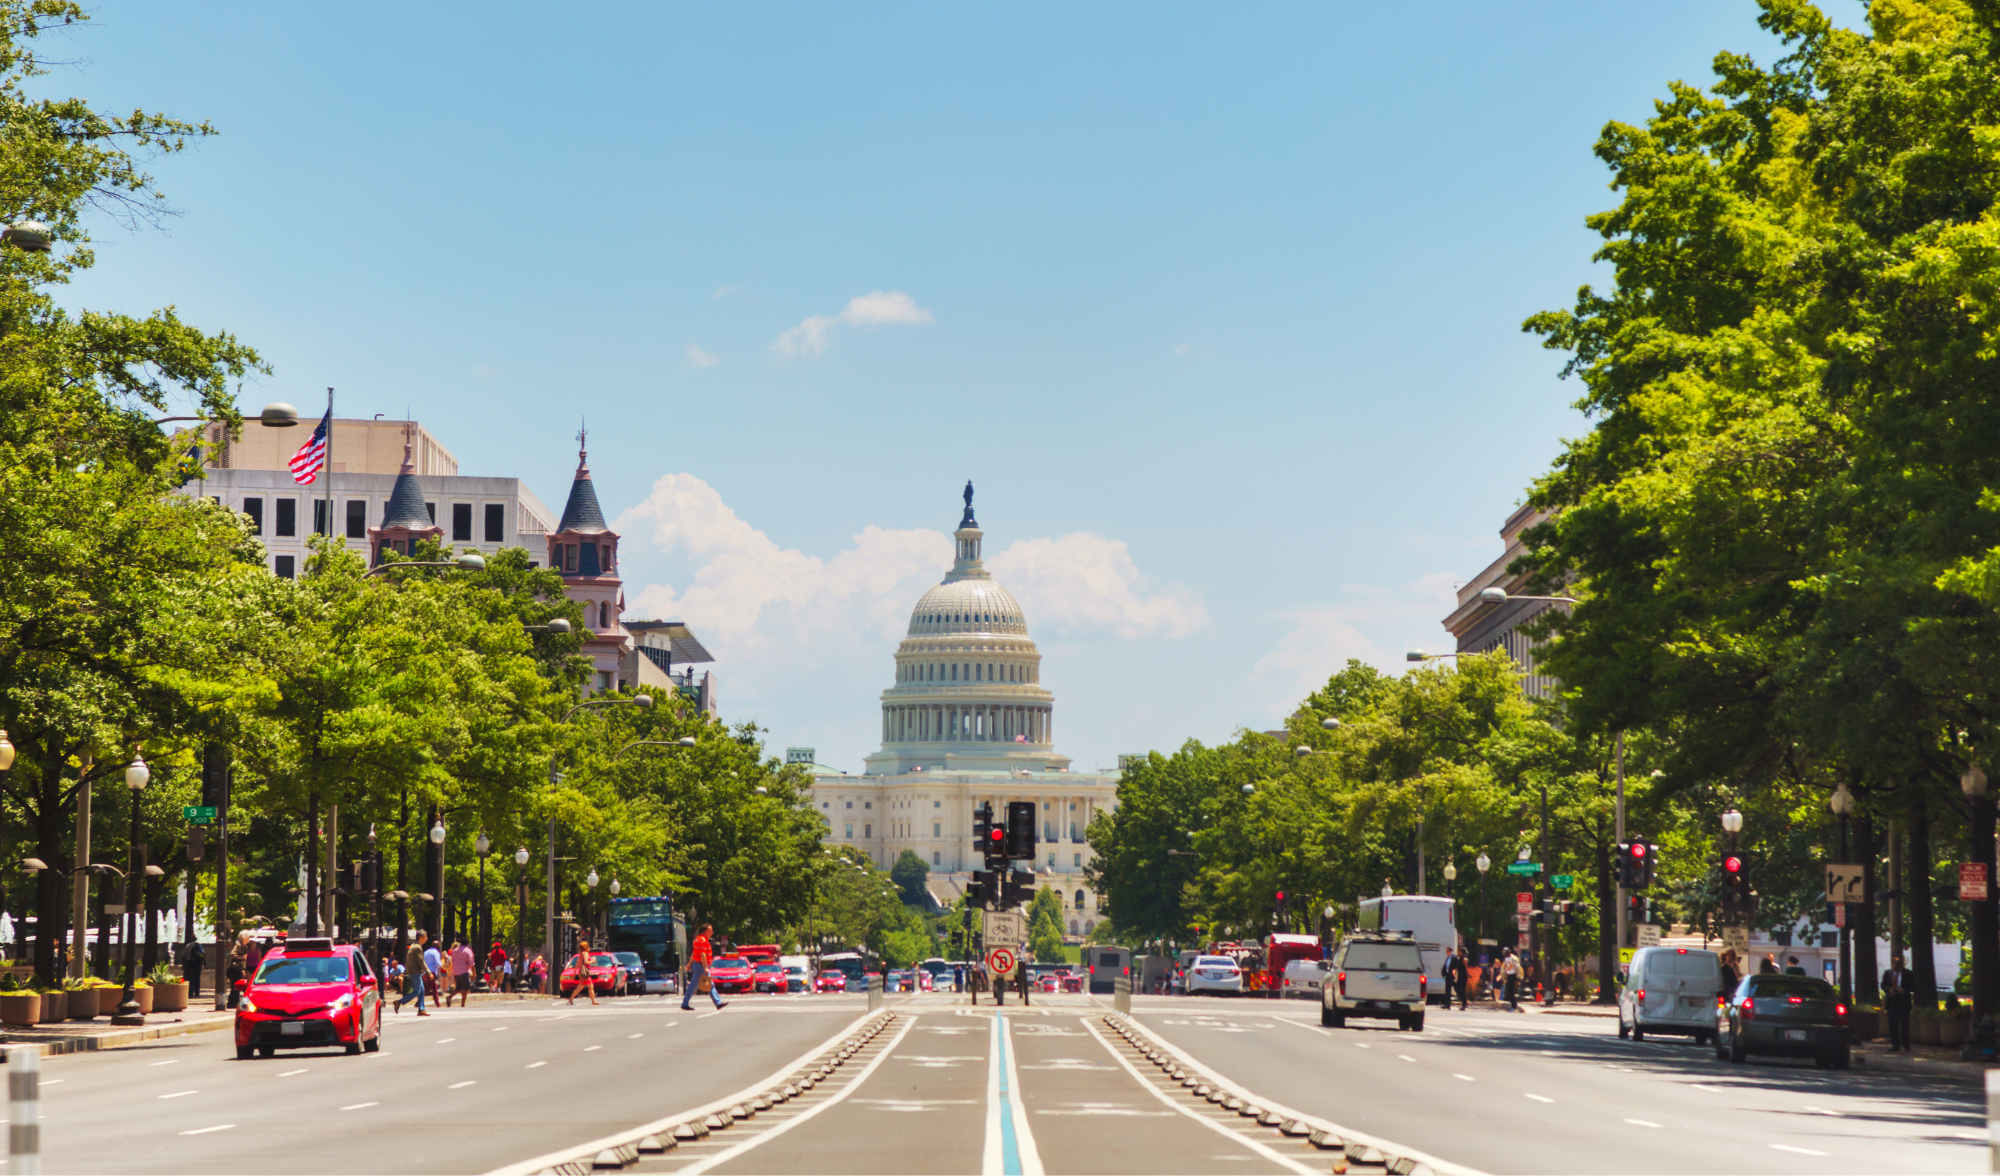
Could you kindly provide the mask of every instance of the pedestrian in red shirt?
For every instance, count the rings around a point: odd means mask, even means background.
[[[682,1009],[691,1011],[691,1000],[696,990],[706,978],[713,953],[711,942],[712,925],[703,924],[690,948],[690,963],[688,983],[683,993]],[[711,981],[708,991],[718,1011],[728,1003],[721,1000]]]

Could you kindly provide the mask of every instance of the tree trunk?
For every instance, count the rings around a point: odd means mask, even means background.
[[[1608,1005],[1616,1003],[1616,977],[1618,945],[1616,941],[1616,896],[1613,872],[1613,854],[1608,831],[1600,819],[1593,848],[1596,867],[1595,897],[1598,914],[1598,994],[1594,1003]]]
[[[1880,851],[1873,817],[1864,812],[1853,819],[1855,858],[1863,867],[1863,901],[1853,908],[1851,929],[1855,993],[1858,1001],[1873,1004],[1879,1002],[1879,978],[1881,969],[1876,952],[1876,897],[1878,889],[1876,866]]]
[[[37,929],[35,949],[36,978],[45,984],[52,984],[62,976],[60,945],[66,940],[68,900],[67,870],[73,863],[65,846],[66,832],[62,827],[62,751],[56,739],[52,736],[42,745],[41,774],[36,816],[38,855],[50,868],[37,873]]]
[[[1934,901],[1931,889],[1932,855],[1927,799],[1920,789],[1911,800],[1904,886],[1909,906],[1909,944],[1913,1007],[1922,1010],[1936,1009],[1937,991],[1934,947],[1935,937]]]

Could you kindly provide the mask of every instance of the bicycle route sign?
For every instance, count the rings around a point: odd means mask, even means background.
[[[994,947],[986,956],[986,962],[989,973],[995,975],[1007,975],[1012,973],[1016,966],[1016,956],[1013,947]]]

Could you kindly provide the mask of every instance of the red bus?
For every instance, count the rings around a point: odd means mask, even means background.
[[[733,953],[745,958],[753,967],[759,963],[776,963],[781,952],[781,945],[775,944],[763,945],[738,945]]]

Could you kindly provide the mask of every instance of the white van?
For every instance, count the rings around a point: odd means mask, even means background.
[[[1282,978],[1281,997],[1319,1000],[1322,982],[1327,970],[1327,962],[1315,959],[1295,959],[1286,963]]]
[[[1712,1043],[1717,1029],[1716,1010],[1723,985],[1718,954],[1703,949],[1654,946],[1636,950],[1618,999],[1619,1037],[1640,1041],[1649,1033],[1693,1036],[1698,1045]]]
[[[1460,944],[1455,924],[1455,901],[1447,897],[1416,895],[1364,898],[1358,904],[1359,927],[1366,931],[1407,931],[1420,950],[1428,983],[1427,1004],[1446,1004],[1443,964],[1445,953]]]

